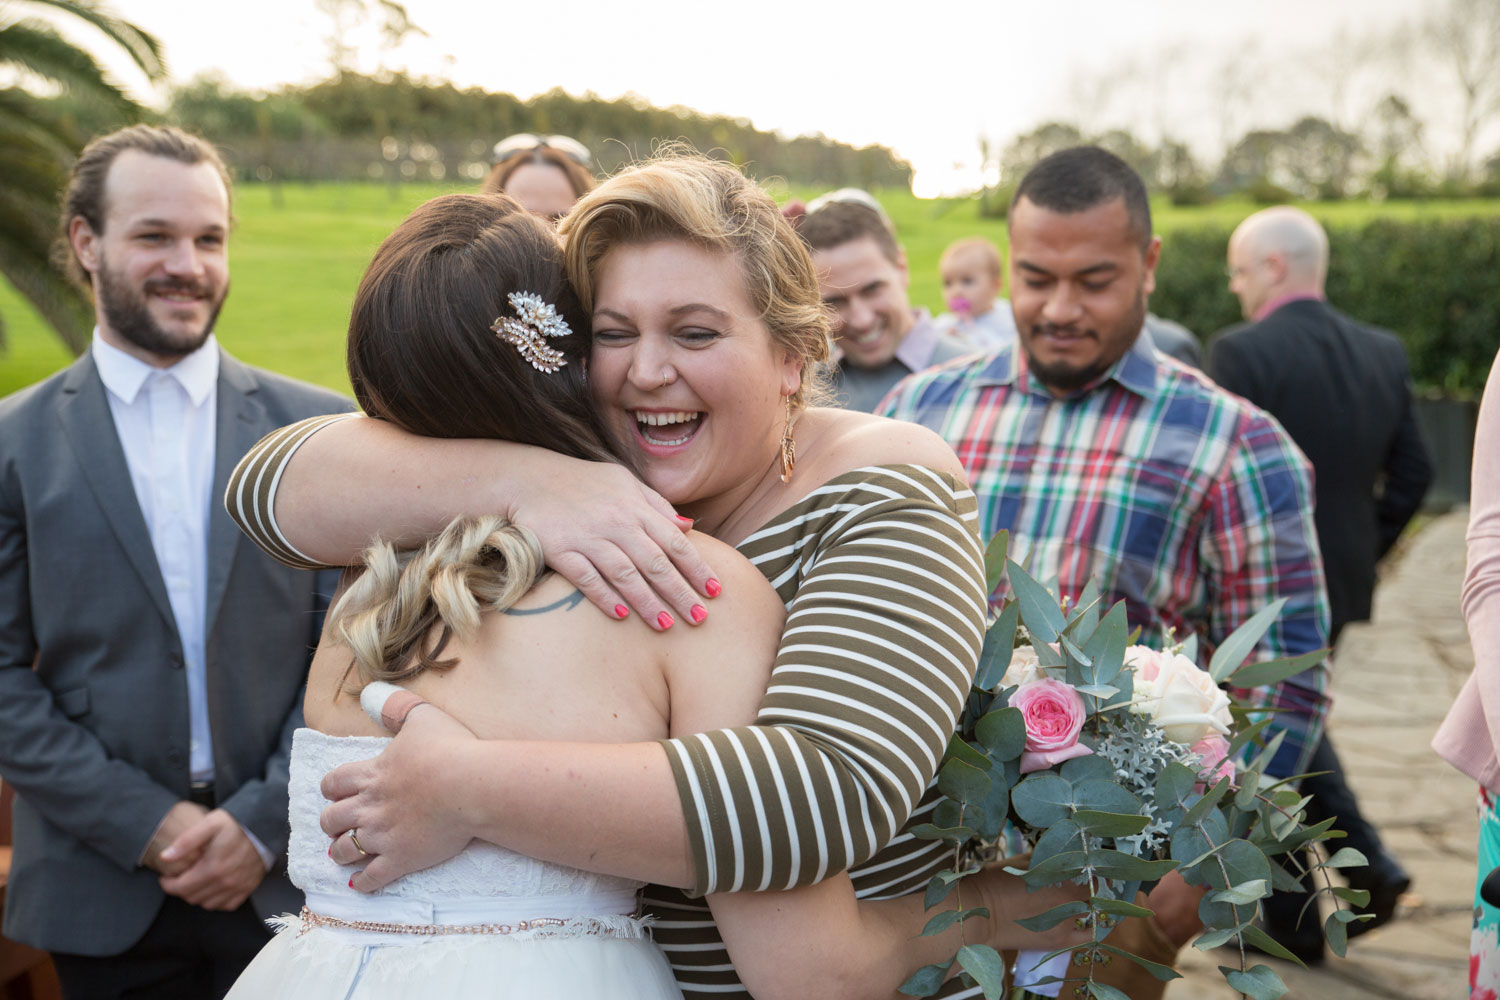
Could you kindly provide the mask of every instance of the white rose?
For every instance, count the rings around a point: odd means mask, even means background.
[[[1006,688],[1024,685],[1045,677],[1041,670],[1037,653],[1030,644],[1018,646],[1014,649],[1006,672],[1001,681],[1001,688]]]
[[[1169,740],[1190,746],[1212,732],[1227,736],[1231,719],[1228,696],[1205,671],[1181,654],[1169,654],[1133,647],[1126,656],[1135,673],[1132,711],[1146,716],[1162,729]]]

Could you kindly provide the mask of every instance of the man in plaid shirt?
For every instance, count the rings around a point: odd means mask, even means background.
[[[1153,234],[1145,185],[1128,165],[1103,149],[1084,147],[1053,154],[1028,171],[1015,193],[1009,213],[1011,302],[1020,336],[1018,345],[978,358],[970,357],[912,376],[898,385],[875,412],[928,426],[955,447],[979,500],[983,534],[1009,528],[1016,559],[1030,553],[1031,571],[1041,580],[1056,578],[1061,594],[1075,599],[1091,577],[1100,585],[1106,607],[1121,599],[1143,643],[1159,647],[1196,631],[1207,650],[1279,596],[1288,598],[1284,611],[1257,649],[1261,658],[1299,655],[1326,645],[1328,605],[1314,526],[1309,464],[1271,416],[1154,349],[1140,336],[1162,243]],[[1268,772],[1278,776],[1296,774],[1319,735],[1328,705],[1326,663],[1251,695],[1253,703],[1274,708],[1287,738]],[[1196,932],[1196,897],[1185,885],[1167,883],[1151,898],[1167,938],[1180,945]]]

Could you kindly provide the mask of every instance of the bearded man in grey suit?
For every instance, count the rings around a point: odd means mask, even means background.
[[[5,936],[51,951],[67,997],[221,996],[268,936],[260,917],[297,908],[298,898],[282,873],[287,839],[287,764],[320,606],[316,577],[274,564],[240,536],[219,502],[233,464],[266,432],[300,418],[350,408],[342,396],[245,366],[218,348],[211,331],[228,288],[229,184],[225,167],[211,145],[175,129],[136,125],[96,140],[80,155],[67,193],[63,238],[73,266],[93,290],[97,325],[91,350],[60,374],[0,401],[0,776],[16,788],[13,862],[4,915]]]

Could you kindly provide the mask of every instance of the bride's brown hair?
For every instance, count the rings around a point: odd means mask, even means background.
[[[453,194],[433,199],[418,208],[380,245],[356,292],[348,331],[347,366],[354,393],[366,414],[428,437],[504,439],[590,460],[619,461],[621,453],[589,397],[584,373],[590,337],[590,324],[564,274],[561,252],[552,229],[504,195]],[[497,517],[458,519],[417,551],[399,553],[388,543],[378,541],[364,552],[365,569],[329,614],[333,629],[351,649],[362,680],[398,680],[457,662],[438,659],[451,635],[472,635],[484,610],[504,610],[526,593],[544,569],[540,549],[531,531]],[[572,333],[545,342],[563,355],[564,365],[551,374],[538,369],[491,329],[498,318],[518,318],[510,294],[527,292],[550,304]]]

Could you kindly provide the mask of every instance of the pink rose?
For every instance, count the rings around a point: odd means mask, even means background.
[[[1229,741],[1222,736],[1215,733],[1210,733],[1191,746],[1190,752],[1198,756],[1197,770],[1201,781],[1195,785],[1195,790],[1201,793],[1224,777],[1234,778],[1236,771],[1235,762],[1227,756]]]
[[[1022,711],[1026,730],[1026,748],[1021,757],[1020,772],[1024,774],[1044,769],[1071,759],[1091,754],[1093,750],[1077,742],[1086,715],[1082,698],[1069,684],[1053,679],[1039,679],[1023,685],[1011,696],[1010,706]]]

